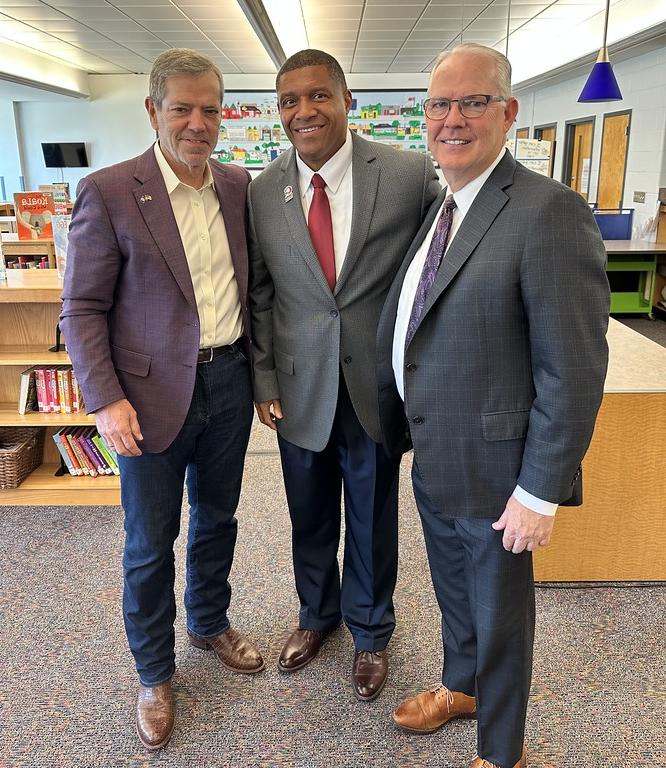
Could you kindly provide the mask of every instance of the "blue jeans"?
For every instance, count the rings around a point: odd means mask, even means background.
[[[210,363],[197,365],[195,389],[185,423],[171,445],[161,453],[145,453],[138,457],[119,457],[122,503],[125,514],[125,530],[123,615],[129,644],[141,683],[146,686],[156,686],[168,680],[175,672],[174,631],[176,608],[174,592],[175,567],[173,546],[179,533],[184,481],[186,474],[190,508],[187,547],[187,575],[185,601],[188,629],[204,637],[215,636],[228,628],[227,612],[231,594],[228,578],[232,563],[237,531],[236,512],[253,411],[249,365],[237,344]]]

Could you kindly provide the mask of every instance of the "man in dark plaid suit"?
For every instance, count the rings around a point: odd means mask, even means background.
[[[510,96],[511,69],[505,57],[491,49],[471,44],[441,54],[434,68],[425,105],[430,148],[449,184],[431,208],[389,293],[378,330],[380,407],[385,444],[396,453],[414,445],[413,481],[437,598],[442,611],[445,664],[441,685],[403,702],[393,715],[397,725],[411,732],[432,733],[454,717],[475,716],[478,721],[478,753],[469,768],[525,768],[524,728],[531,676],[535,616],[531,552],[549,543],[557,507],[580,492],[580,464],[589,444],[602,395],[607,362],[606,333],[609,303],[603,243],[586,202],[575,192],[516,163],[503,144],[518,111],[517,101]]]

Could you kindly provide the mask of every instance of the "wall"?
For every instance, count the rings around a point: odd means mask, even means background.
[[[89,76],[91,101],[45,102],[21,102],[17,104],[18,131],[27,189],[34,188],[41,184],[59,181],[60,170],[45,168],[41,148],[41,142],[62,141],[82,141],[86,143],[90,168],[63,169],[64,181],[68,182],[73,195],[79,179],[95,170],[138,154],[149,146],[154,137],[143,103],[147,92],[147,77],[130,75]]]
[[[11,101],[0,101],[0,176],[4,180],[5,195],[0,185],[0,200],[11,199],[14,192],[20,191],[19,179],[21,172],[19,157],[17,149],[18,143],[15,124],[14,105]]]
[[[589,201],[596,201],[604,114],[632,109],[623,207],[634,207],[634,235],[643,234],[642,229],[657,210],[658,189],[666,184],[666,48],[662,48],[612,64],[624,100],[617,102],[578,104],[577,99],[588,75],[570,79],[549,87],[539,87],[515,92],[521,106],[515,128],[530,127],[530,138],[533,134],[534,126],[557,123],[557,143],[554,170],[554,178],[563,180],[565,121],[588,117],[595,117],[590,184]],[[633,203],[633,191],[644,191],[646,195],[645,203]]]

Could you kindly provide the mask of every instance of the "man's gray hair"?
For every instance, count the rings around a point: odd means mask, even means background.
[[[476,43],[463,43],[449,50],[446,50],[440,53],[435,63],[431,72],[431,82],[437,69],[449,56],[458,52],[466,52],[484,54],[493,59],[495,63],[495,74],[498,90],[498,94],[490,94],[506,97],[511,96],[511,83],[512,69],[509,60],[501,53],[495,49]]]
[[[223,76],[220,70],[209,57],[194,50],[186,48],[171,48],[160,54],[155,60],[149,76],[149,94],[156,107],[160,107],[165,96],[167,79],[176,76],[188,76],[195,77],[203,75],[209,72],[214,72],[219,81],[220,89],[220,103],[222,103],[224,91]]]

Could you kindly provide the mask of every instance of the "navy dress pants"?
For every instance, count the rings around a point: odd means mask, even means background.
[[[121,476],[121,494],[125,517],[124,580],[123,611],[126,632],[141,683],[146,686],[156,686],[169,679],[175,671],[174,630],[176,607],[174,592],[175,568],[173,547],[179,532],[185,475],[190,507],[187,547],[185,604],[188,629],[204,637],[215,636],[228,628],[227,612],[231,594],[228,578],[232,563],[237,531],[236,512],[253,411],[249,365],[237,343],[210,363],[198,364],[194,393],[184,425],[171,445],[161,453],[145,453],[138,457],[118,457]]]
[[[337,626],[343,618],[353,637],[356,651],[379,651],[387,646],[395,626],[393,595],[397,574],[397,506],[399,459],[388,458],[382,447],[371,439],[358,421],[341,374],[336,414],[328,444],[322,452],[308,451],[279,437],[279,443],[285,486],[292,526],[292,546],[295,581],[300,603],[299,628],[328,632]],[[341,526],[341,491],[344,487],[345,517],[344,561],[341,581],[337,557]]]
[[[535,620],[535,607],[532,556],[530,552],[515,554],[505,551],[502,545],[502,531],[497,532],[490,526],[503,510],[491,518],[446,518],[433,504],[428,496],[415,461],[412,473],[415,497],[421,518],[434,588],[441,612],[444,653],[443,683],[448,689],[476,697],[478,755],[501,768],[513,768],[521,756],[531,678]]]

